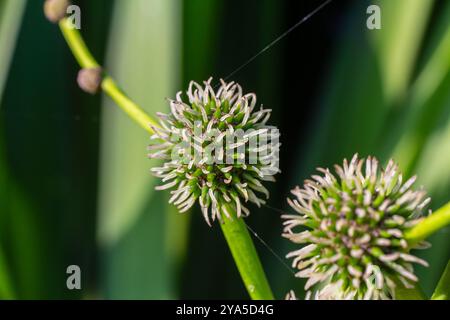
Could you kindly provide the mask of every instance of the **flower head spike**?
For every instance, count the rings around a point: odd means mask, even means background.
[[[238,84],[221,81],[221,85],[216,92],[208,79],[202,86],[192,81],[186,94],[188,102],[184,102],[182,92],[177,93],[175,100],[169,100],[170,114],[159,114],[161,128],[154,127],[155,134],[152,138],[149,157],[163,159],[164,165],[152,169],[153,174],[163,180],[164,184],[158,187],[159,190],[173,188],[169,202],[175,204],[182,213],[186,211],[199,201],[206,222],[210,225],[210,220],[222,220],[223,216],[230,217],[233,210],[238,216],[248,215],[249,211],[243,204],[249,201],[259,206],[265,202],[260,195],[269,196],[268,191],[260,181],[274,181],[273,177],[278,171],[279,133],[277,129],[266,124],[271,114],[271,109],[256,108],[256,94],[245,94]]]
[[[410,254],[411,247],[404,237],[405,231],[420,221],[420,217],[429,200],[423,190],[414,191],[411,188],[415,181],[414,177],[403,183],[402,176],[392,159],[384,170],[379,167],[378,161],[374,158],[360,159],[355,155],[350,162],[344,161],[343,166],[335,166],[336,176],[327,169],[318,169],[322,175],[313,175],[311,180],[306,180],[303,189],[297,188],[292,191],[294,199],[288,199],[289,205],[297,211],[300,215],[284,215],[284,236],[295,243],[307,244],[299,250],[289,253],[287,257],[293,259],[293,266],[299,270],[296,276],[308,279],[305,286],[307,298],[320,299],[395,299],[395,287],[398,282],[409,288],[418,280],[414,273],[412,263],[417,263],[427,266],[427,262]],[[307,227],[307,230],[296,230],[301,226]]]

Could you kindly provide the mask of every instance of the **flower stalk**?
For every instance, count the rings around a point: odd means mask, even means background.
[[[450,224],[450,202],[445,205],[427,217],[418,224],[405,233],[405,237],[410,244],[415,244],[425,239],[437,231],[445,227]]]
[[[450,224],[450,202],[449,202],[406,232],[405,233],[405,238],[408,242],[412,246],[424,240],[434,233]],[[449,262],[439,283],[431,299],[434,300],[445,300],[450,299],[450,262]],[[399,300],[421,300],[426,299],[425,295],[417,285],[413,288],[409,289],[402,286],[397,286],[396,295]]]
[[[249,294],[252,299],[273,299],[273,295],[267,280],[262,266],[251,238],[243,220],[234,215],[230,218],[225,219],[224,223],[221,223],[221,227],[234,259]],[[110,76],[103,74],[101,85],[102,90],[113,99],[122,110],[133,120],[148,132],[154,134],[154,128],[160,128],[159,124],[125,94]],[[101,67],[90,52],[81,35],[78,30],[74,29],[66,18],[59,21],[59,26],[65,39],[74,56],[81,67],[90,69]]]
[[[112,98],[123,111],[127,113],[128,116],[148,132],[152,134],[154,133],[152,126],[159,127],[158,123],[148,115],[122,91],[111,77],[105,74],[104,73],[101,83],[102,90]],[[95,59],[90,52],[81,35],[77,29],[73,28],[68,19],[64,18],[59,22],[59,26],[66,41],[74,56],[81,67],[85,69],[101,68],[99,64]]]
[[[257,253],[246,226],[242,218],[237,218],[234,213],[230,218],[224,218],[224,222],[220,224],[226,240],[245,286],[250,296],[254,300],[272,300],[274,299],[273,295]]]
[[[110,96],[117,105],[133,120],[149,133],[154,133],[152,127],[158,127],[157,122],[153,119],[142,109],[135,103],[130,99],[127,96],[117,85],[113,79],[109,76],[106,76],[103,80],[101,86],[103,91]]]

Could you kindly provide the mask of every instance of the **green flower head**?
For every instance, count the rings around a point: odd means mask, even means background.
[[[308,279],[305,286],[307,298],[320,299],[395,299],[395,288],[398,283],[410,288],[418,279],[414,273],[412,263],[427,265],[425,261],[409,254],[411,247],[404,237],[405,231],[418,223],[425,207],[430,201],[423,190],[414,191],[411,188],[417,178],[415,176],[404,183],[397,167],[391,159],[385,169],[380,169],[376,158],[359,159],[356,154],[349,163],[345,160],[342,166],[335,165],[336,177],[327,169],[318,168],[321,174],[313,175],[311,180],[306,180],[304,186],[293,190],[294,199],[288,199],[289,204],[300,214],[283,216],[284,222],[284,236],[295,243],[306,244],[302,248],[288,254],[287,258],[293,258],[293,266],[299,270],[296,276]]]
[[[202,86],[192,81],[186,94],[187,102],[185,102],[182,92],[177,93],[175,100],[169,100],[170,114],[158,114],[160,121],[160,127],[152,127],[155,133],[150,148],[150,157],[164,160],[163,165],[152,169],[153,174],[163,180],[164,184],[156,188],[160,190],[173,188],[169,202],[175,204],[181,212],[187,211],[198,201],[206,221],[210,226],[210,219],[221,221],[223,216],[230,217],[233,211],[239,216],[249,214],[249,210],[243,205],[247,202],[251,202],[259,206],[265,203],[260,194],[268,198],[270,192],[263,186],[262,181],[274,181],[274,176],[278,171],[279,132],[276,128],[267,125],[272,110],[262,108],[256,109],[256,94],[243,94],[242,88],[238,84],[221,81],[221,85],[216,92],[208,79]]]

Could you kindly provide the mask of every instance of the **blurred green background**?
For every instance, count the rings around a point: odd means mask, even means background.
[[[75,81],[78,68],[57,27],[44,20],[41,0],[0,0],[0,298],[81,299],[248,298],[218,226],[208,227],[198,211],[182,216],[166,203],[167,194],[153,190],[156,180],[148,173],[152,163],[146,158],[147,134],[127,118],[107,97],[86,95],[78,89]],[[281,173],[271,188],[270,207],[289,210],[284,203],[290,189],[299,184],[319,166],[329,166],[358,151],[362,156],[375,155],[384,162],[393,156],[407,175],[418,174],[420,182],[432,196],[431,208],[436,209],[450,199],[450,1],[415,0],[339,1],[334,2],[232,77],[247,90],[256,92],[260,102],[274,110],[272,123],[279,126],[282,134]],[[168,109],[164,99],[187,87],[189,80],[203,81],[210,77],[224,78],[257,52],[319,5],[323,1],[237,0],[74,0],[82,9],[82,33],[93,52],[133,99],[151,114]],[[418,254],[430,261],[430,268],[418,268],[422,288],[430,294],[450,256],[450,233],[448,227],[430,238],[433,248]],[[279,255],[283,256],[293,247],[281,237],[280,214],[273,209],[252,207],[252,214],[247,222]],[[297,279],[258,241],[256,245],[277,298],[281,298],[292,288],[302,297],[302,280]],[[366,9],[371,4],[381,5],[383,29],[370,31],[366,27]],[[75,264],[82,269],[82,290],[69,291],[66,287],[66,267]]]

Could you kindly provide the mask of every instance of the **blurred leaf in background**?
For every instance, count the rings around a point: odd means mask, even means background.
[[[450,117],[450,2],[444,1],[435,8],[435,18],[430,26],[429,41],[424,48],[416,79],[412,84],[408,107],[411,111],[409,117],[403,120],[407,124],[407,128],[403,134],[399,143],[396,147],[394,155],[399,155],[400,159],[409,170],[418,174],[420,183],[432,195],[432,209],[436,209],[448,202],[450,198],[450,141],[449,137]],[[420,277],[425,280],[423,284],[428,293],[432,292],[450,258],[450,227],[441,230],[428,240],[434,245],[431,249],[423,252],[423,257],[429,261],[431,268],[420,270]],[[401,152],[410,147],[410,151],[407,156]]]
[[[156,193],[154,189],[156,181],[150,174],[149,169],[157,163],[149,161],[146,156],[146,146],[150,143],[148,134],[132,122],[108,98],[103,105],[100,169],[99,218],[99,239],[102,252],[101,268],[103,277],[104,298],[115,298],[158,299],[175,297],[173,277],[170,266],[168,240],[173,229],[167,225],[168,218],[175,213],[169,210],[166,193]],[[115,5],[109,42],[107,66],[112,75],[122,84],[124,89],[150,114],[166,110],[167,104],[164,98],[173,96],[180,84],[180,0],[135,0],[133,1],[117,1]]]
[[[32,213],[27,203],[28,200],[14,179],[9,166],[11,160],[8,156],[7,139],[4,112],[6,108],[2,94],[10,68],[13,53],[16,49],[16,41],[18,37],[26,2],[22,1],[1,0],[0,5],[0,111],[0,131],[0,207],[0,275],[1,279],[0,292],[0,298],[27,297],[32,292],[36,293],[36,281],[25,274],[26,264],[36,263],[36,272],[40,269],[36,259],[36,255],[31,252],[37,248],[27,242],[33,237],[34,226],[30,225],[25,221]]]
[[[90,293],[94,285],[95,269],[95,225],[98,119],[98,109],[93,108],[95,98],[87,101],[76,85],[76,65],[57,27],[46,20],[42,11],[43,1],[26,1],[25,11],[8,79],[5,88],[0,111],[2,147],[2,167],[8,178],[2,181],[2,195],[7,201],[1,203],[7,208],[2,210],[2,242],[17,297],[31,299],[79,298]],[[76,1],[85,8],[83,18],[86,23],[95,18],[95,27],[83,30],[89,40],[92,33],[99,38],[93,47],[95,54],[101,56],[101,42],[105,37],[104,32],[109,10],[105,2]],[[73,264],[79,265],[83,272],[83,292],[66,290],[66,267]],[[9,33],[7,38],[12,39],[13,34]]]
[[[10,63],[15,47],[18,32],[22,19],[23,12],[25,4],[25,0],[2,0],[0,3],[0,109],[4,85],[8,75]],[[3,236],[0,236],[0,299],[10,299],[15,297],[11,276],[6,257],[3,251],[3,246],[5,242],[5,228],[0,227],[0,232]],[[12,187],[8,185],[9,179],[5,159],[6,154],[4,151],[3,133],[0,133],[0,222],[1,226],[5,224],[7,212],[10,210],[7,202],[6,189]]]
[[[4,86],[9,70],[10,63],[14,50],[18,32],[22,19],[23,12],[26,1],[24,0],[1,0],[0,3],[0,71],[0,104],[1,102],[1,98]]]

